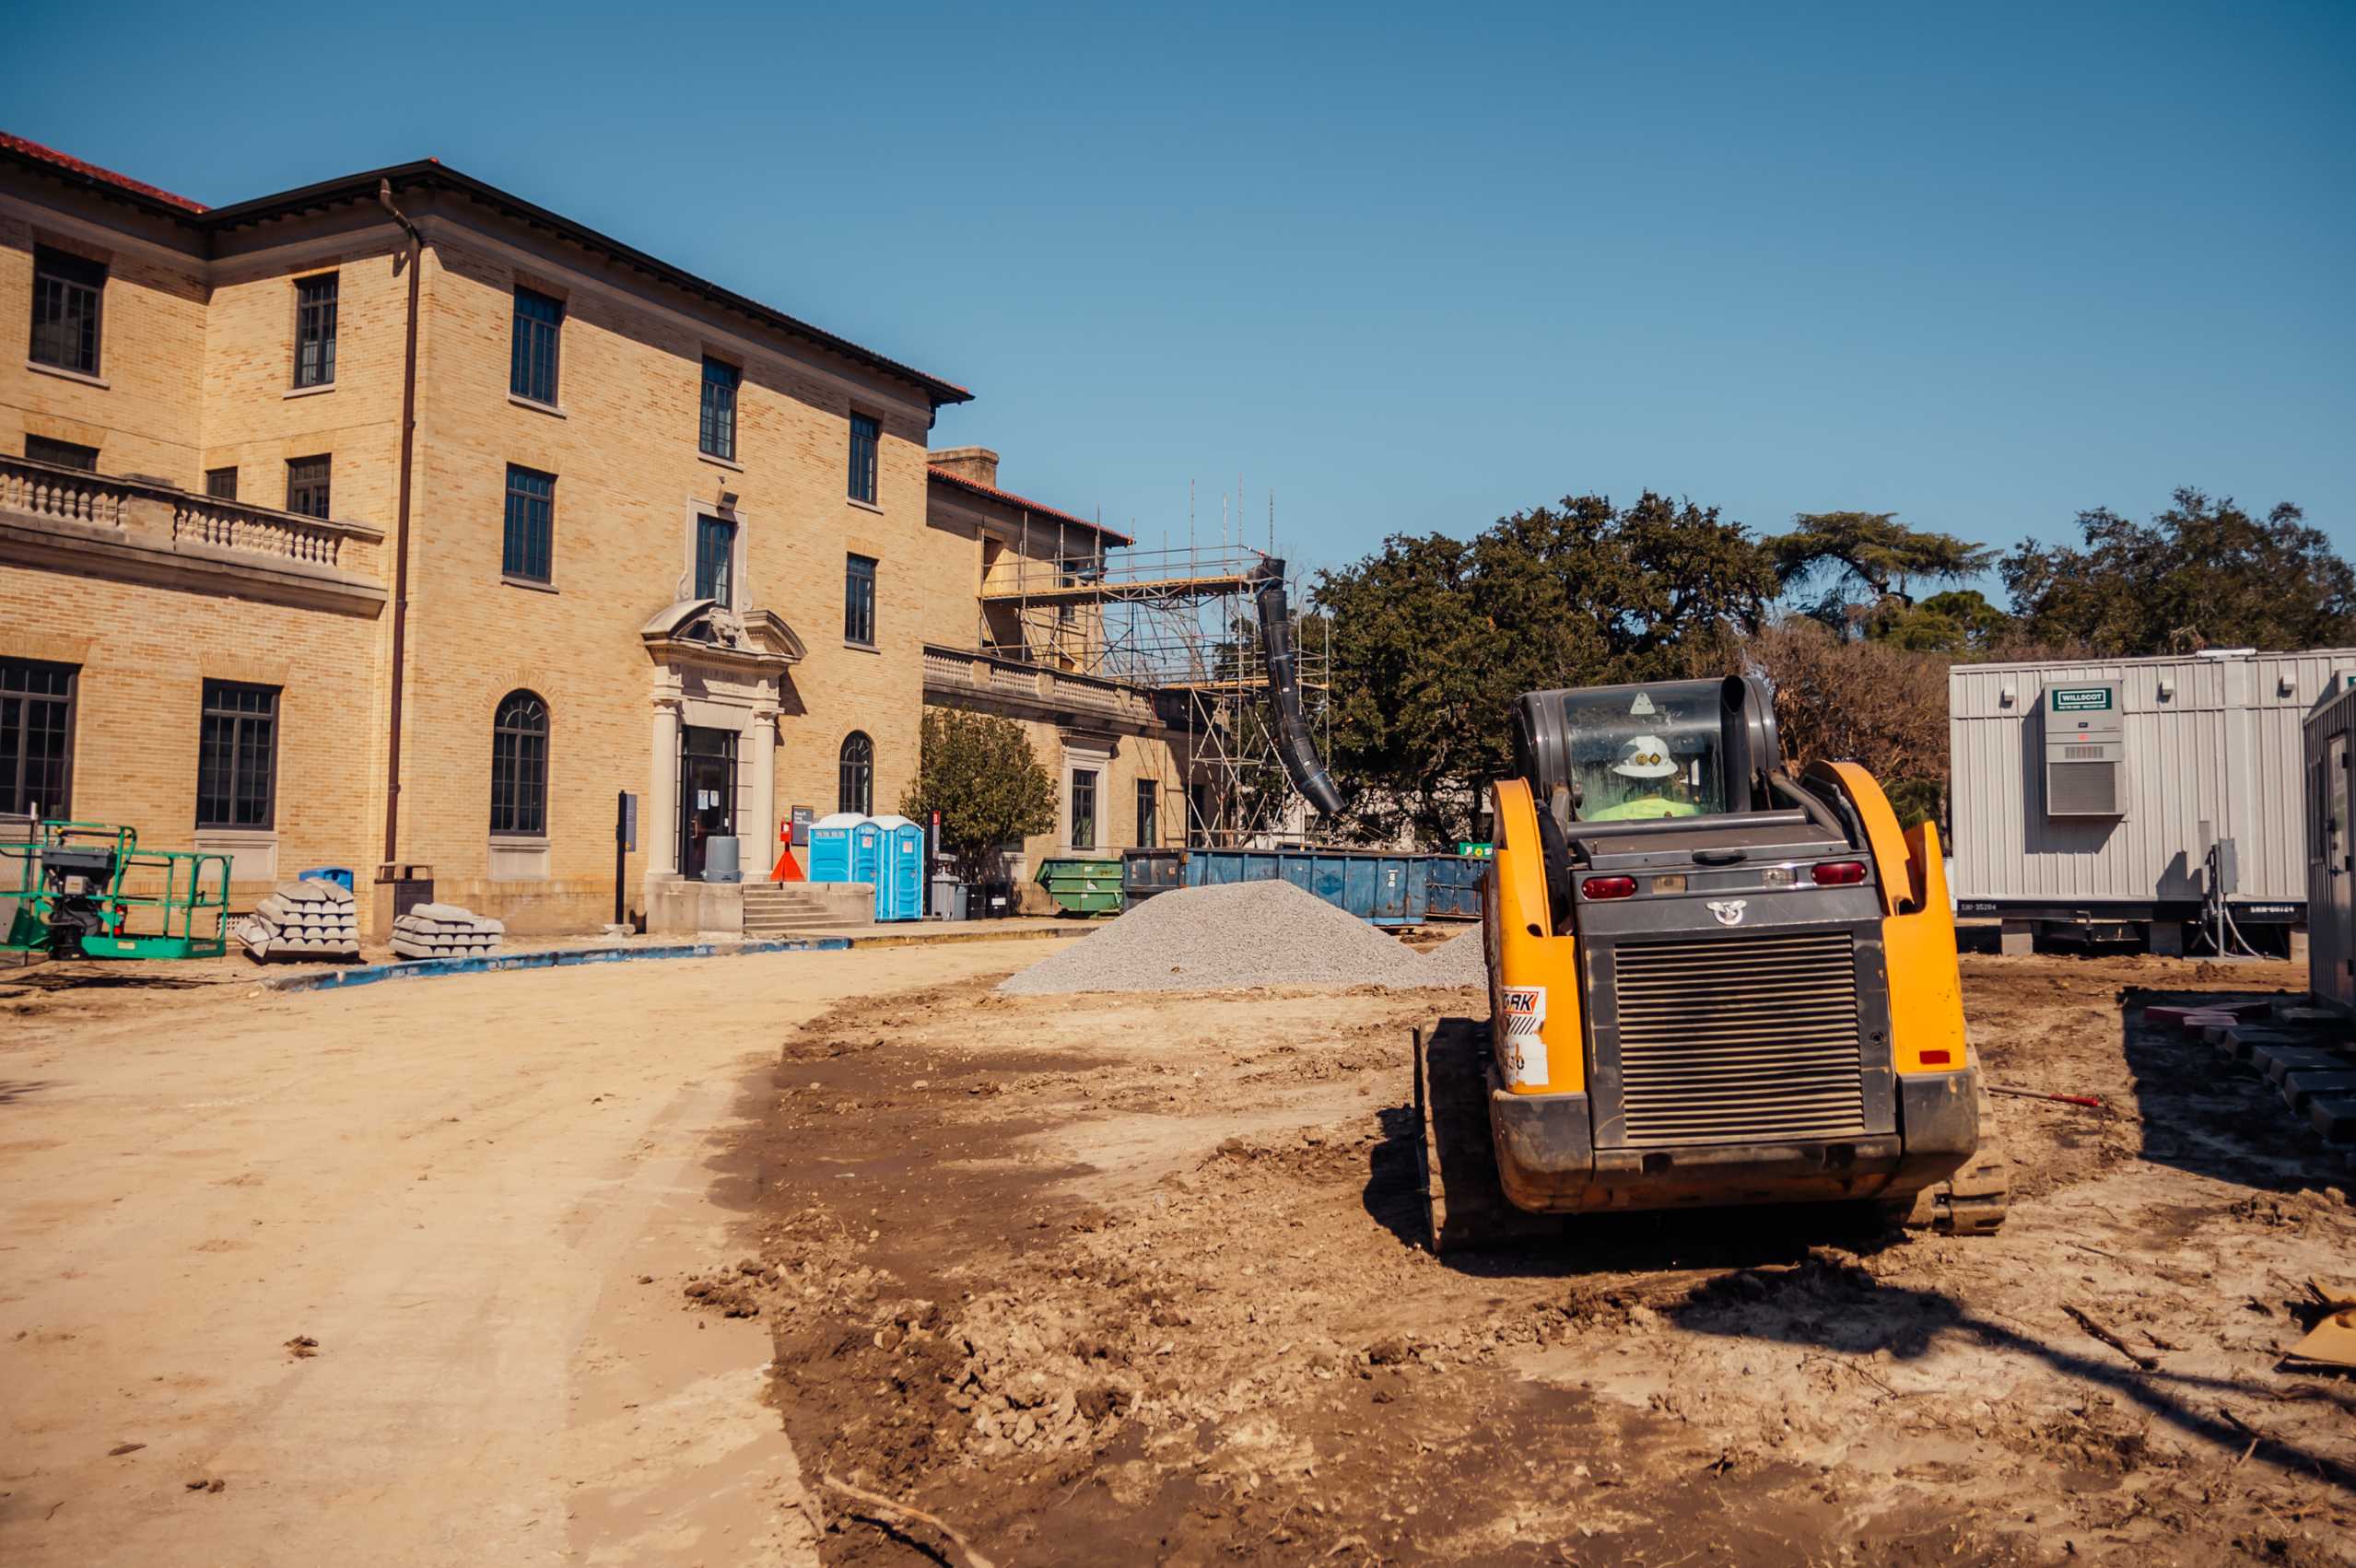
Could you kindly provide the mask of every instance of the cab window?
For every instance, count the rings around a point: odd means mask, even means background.
[[[1574,782],[1578,791],[1577,816],[1584,821],[1619,821],[1720,813],[1727,811],[1721,763],[1721,695],[1717,682],[1671,682],[1607,694],[1587,693],[1564,699]]]

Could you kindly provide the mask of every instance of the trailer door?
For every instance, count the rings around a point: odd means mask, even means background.
[[[2324,861],[2323,886],[2315,890],[2324,907],[2311,911],[2311,920],[2319,913],[2323,929],[2313,932],[2311,982],[2319,997],[2345,1007],[2356,1006],[2356,975],[2351,975],[2351,957],[2356,955],[2356,834],[2350,834],[2350,734],[2344,731],[2331,738],[2327,755],[2324,786],[2327,810],[2320,848]]]

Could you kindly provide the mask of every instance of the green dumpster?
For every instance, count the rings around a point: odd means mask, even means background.
[[[1037,879],[1062,913],[1080,915],[1118,914],[1123,908],[1122,861],[1117,857],[1108,859],[1050,859],[1042,862]]]

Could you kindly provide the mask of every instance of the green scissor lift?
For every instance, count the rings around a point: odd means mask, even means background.
[[[140,849],[132,826],[43,820],[28,839],[0,843],[0,910],[6,918],[0,952],[45,952],[53,956],[173,959],[218,956],[226,951],[230,859],[227,854]]]

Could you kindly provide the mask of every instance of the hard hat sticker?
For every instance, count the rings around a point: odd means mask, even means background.
[[[1546,1046],[1539,1033],[1547,1012],[1547,992],[1544,987],[1502,987],[1500,1000],[1502,1012],[1498,1046],[1501,1071],[1509,1087],[1542,1086],[1550,1081]]]

